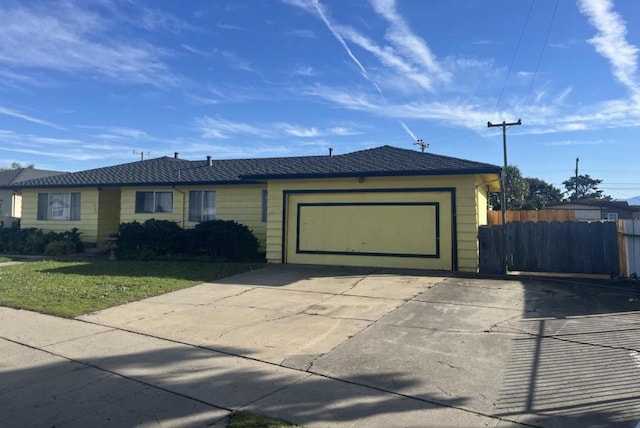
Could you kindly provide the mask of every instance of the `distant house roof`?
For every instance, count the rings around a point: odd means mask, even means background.
[[[201,184],[229,184],[241,182],[256,182],[268,179],[289,178],[315,178],[371,176],[446,175],[500,173],[501,168],[495,165],[387,146],[384,146],[341,155],[268,158],[189,161],[172,157],[164,157],[82,171],[21,182],[18,188],[118,186]]]
[[[42,170],[33,168],[19,168],[17,169],[12,169],[0,171],[0,188],[13,188],[15,184],[26,181],[59,175],[67,173],[59,171]]]

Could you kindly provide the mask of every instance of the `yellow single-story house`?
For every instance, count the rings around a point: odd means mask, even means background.
[[[259,240],[270,263],[286,263],[392,267],[472,271],[478,268],[478,226],[488,223],[486,213],[488,192],[499,190],[500,166],[386,146],[339,155],[246,159],[214,160],[210,157],[196,161],[184,160],[175,155],[22,182],[17,186],[23,197],[21,227],[60,231],[78,228],[86,242],[100,243],[123,222],[144,221],[151,218],[171,220],[186,228],[194,227],[198,222],[211,219],[234,220],[249,227]]]

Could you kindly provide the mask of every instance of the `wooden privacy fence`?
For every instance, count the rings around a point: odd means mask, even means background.
[[[508,270],[515,271],[580,273],[616,275],[619,271],[618,238],[615,222],[514,222],[506,224],[506,260]],[[504,273],[502,243],[502,225],[480,226],[479,234],[480,254],[479,269],[481,273]]]
[[[558,221],[562,222],[567,221],[575,221],[576,219],[574,210],[525,210],[521,211],[513,210],[507,210],[506,215],[507,223],[512,222],[523,222],[532,221],[534,222],[545,221],[549,222],[554,221]],[[490,225],[501,225],[501,211],[487,210],[487,223]]]
[[[631,277],[637,279],[640,275],[640,218],[633,220],[617,220],[619,241],[620,261],[620,276],[625,277]]]

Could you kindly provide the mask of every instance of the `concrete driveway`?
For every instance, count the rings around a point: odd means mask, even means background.
[[[640,309],[638,288],[625,289],[582,282],[506,278],[492,279],[358,268],[295,266],[270,266],[260,270],[83,316],[76,321],[5,309],[0,312],[0,377],[11,380],[27,373],[48,373],[44,378],[59,379],[75,365],[86,372],[77,385],[57,391],[55,386],[33,379],[33,389],[50,388],[61,397],[103,382],[108,409],[84,411],[83,418],[59,418],[59,426],[81,426],[76,422],[117,421],[151,423],[198,426],[224,420],[229,411],[240,409],[275,416],[308,426],[558,426],[634,426],[640,419]],[[19,406],[25,390],[0,381],[0,398]],[[5,416],[8,422],[20,420],[17,412]],[[146,397],[139,405],[133,404],[134,397]]]

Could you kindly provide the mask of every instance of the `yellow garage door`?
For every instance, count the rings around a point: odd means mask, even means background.
[[[285,262],[291,263],[414,268],[453,270],[452,191],[416,190],[409,191],[369,190],[367,191],[295,191],[285,192]]]

